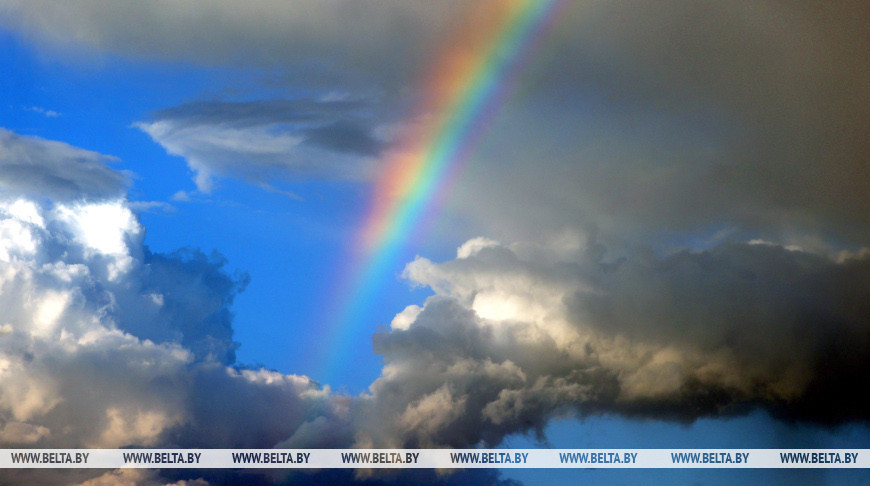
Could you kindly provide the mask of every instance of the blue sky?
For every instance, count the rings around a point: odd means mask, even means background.
[[[249,291],[242,294],[234,306],[236,341],[246,344],[239,349],[239,362],[312,375],[321,371],[310,367],[317,355],[318,333],[312,330],[328,304],[330,281],[340,276],[348,248],[361,215],[356,209],[365,204],[365,187],[340,182],[302,181],[288,186],[305,198],[300,200],[230,179],[222,180],[216,193],[194,197],[189,201],[172,201],[172,196],[180,191],[195,191],[183,159],[168,153],[132,124],[149,119],[156,110],[185,102],[220,97],[222,92],[252,91],[244,97],[294,97],[300,94],[291,88],[274,90],[260,84],[266,70],[209,69],[178,62],[132,63],[112,56],[67,66],[46,58],[6,33],[4,37],[3,64],[15,75],[4,77],[4,91],[10,94],[6,115],[7,128],[21,134],[61,141],[118,158],[111,167],[136,174],[130,187],[129,200],[147,203],[138,214],[147,230],[146,245],[154,251],[170,251],[187,245],[223,254],[234,268],[251,275]],[[380,364],[365,341],[353,349],[352,363],[364,362],[366,367],[350,366],[341,368],[348,380],[339,384],[356,393],[362,390],[379,374]],[[398,279],[402,269],[398,266],[384,291],[383,311],[373,316],[373,322],[388,323],[397,309],[425,298],[425,292],[412,291]],[[429,245],[430,254],[440,251],[436,245]],[[51,110],[58,115],[49,117],[41,110]]]
[[[723,3],[607,6],[570,2],[527,63],[432,214],[374,285],[373,297],[337,339],[331,332],[335,313],[378,178],[405,133],[437,114],[416,109],[439,49],[463,35],[462,26],[501,2],[482,2],[476,11],[461,2],[374,2],[369,12],[341,0],[314,6],[299,2],[115,5],[108,9],[84,0],[63,7],[0,2],[0,237],[0,358],[19,374],[1,378],[0,443],[10,446],[116,447],[179,444],[194,447],[375,447],[740,448],[867,448],[869,407],[859,390],[870,359],[867,138],[866,78],[868,62],[863,7]],[[513,470],[502,474],[529,484],[577,481],[607,484],[839,483],[870,480],[864,472]],[[209,430],[209,423],[246,413],[252,417]],[[89,398],[80,390],[111,390],[105,398]]]

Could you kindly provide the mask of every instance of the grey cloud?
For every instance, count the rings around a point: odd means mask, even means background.
[[[238,102],[205,101],[190,103],[158,110],[154,115],[154,120],[182,120],[189,124],[228,124],[241,127],[262,125],[302,123],[323,124],[337,117],[352,115],[357,111],[366,108],[363,102],[338,100],[332,101],[318,101],[306,99],[289,100],[283,99]]]
[[[375,334],[375,350],[385,358],[382,374],[362,403],[356,443],[363,446],[456,447],[498,443],[507,435],[523,432],[541,434],[550,419],[568,414],[610,414],[687,422],[703,417],[732,416],[760,407],[784,420],[829,425],[870,421],[867,401],[857,389],[869,370],[870,261],[864,253],[840,260],[771,245],[730,243],[699,253],[682,252],[662,257],[643,251],[617,262],[601,262],[602,249],[592,239],[580,258],[565,262],[546,262],[523,246],[508,247],[491,242],[465,245],[458,259],[437,264],[421,258],[407,266],[406,275],[417,283],[430,286],[437,292],[408,318],[395,320],[391,331]]]
[[[193,448],[200,444],[219,444],[223,447],[256,448],[271,448],[291,435],[304,424],[322,417],[323,420],[341,423],[341,413],[343,406],[340,399],[335,399],[328,389],[323,389],[315,382],[304,376],[286,375],[274,371],[241,369],[229,370],[220,366],[202,366],[193,373],[186,406],[192,411],[191,420],[173,429],[167,438],[167,442]]]
[[[44,469],[40,471],[21,469],[5,470],[2,484],[7,485],[32,484],[35,482],[41,484],[57,484],[83,486],[209,486],[208,482],[197,477],[175,481],[161,477],[160,471],[141,469],[119,469],[107,471],[91,471],[84,469]],[[93,474],[98,474],[95,478]]]
[[[450,0],[436,4],[419,0],[406,1],[390,0],[362,4],[345,0],[330,0],[322,2],[259,0],[249,2],[242,9],[233,1],[192,2],[184,4],[166,3],[120,4],[109,6],[100,1],[84,0],[66,3],[61,10],[50,4],[12,1],[0,5],[0,24],[27,37],[42,46],[56,51],[73,50],[78,47],[143,59],[182,60],[208,64],[228,64],[285,68],[293,83],[314,84],[321,89],[325,83],[394,89],[405,84],[420,71],[436,52],[441,34],[454,28],[469,11],[472,4],[464,0]],[[479,9],[478,15],[486,16],[486,9]]]
[[[667,244],[676,238],[706,236],[724,229],[791,243],[814,238],[861,246],[870,235],[867,163],[870,153],[870,109],[864,101],[870,61],[865,27],[870,12],[863,3],[737,2],[635,2],[591,5],[577,2],[564,13],[560,26],[530,61],[517,98],[502,109],[499,123],[488,133],[454,191],[454,211],[507,240],[525,239],[568,225],[595,224],[612,246],[619,242]]]
[[[385,141],[376,135],[377,120],[372,118],[371,109],[361,101],[263,100],[246,102],[198,102],[157,111],[151,121],[136,123],[138,127],[159,143],[170,153],[184,157],[195,172],[197,187],[207,193],[212,187],[213,177],[218,175],[238,177],[267,187],[276,180],[316,178],[362,180],[370,176],[376,157],[385,146]]]
[[[359,396],[340,396],[305,377],[234,365],[231,304],[248,280],[244,274],[229,275],[224,258],[189,249],[170,254],[153,253],[143,246],[144,231],[125,200],[35,201],[18,194],[13,200],[0,200],[0,433],[2,444],[17,447],[111,447],[168,445],[186,447],[416,447],[492,445],[515,433],[542,433],[550,419],[567,415],[613,414],[680,421],[735,415],[760,406],[783,420],[829,425],[869,421],[867,403],[856,389],[869,371],[870,251],[844,252],[836,258],[764,242],[722,244],[704,251],[663,254],[640,250],[621,260],[604,260],[608,252],[593,236],[564,234],[546,245],[504,244],[481,237],[462,244],[455,259],[438,264],[419,257],[404,272],[414,284],[428,286],[436,293],[421,306],[411,306],[396,317],[390,330],[374,335],[374,349],[385,358],[381,377]],[[291,480],[352,479],[340,472]],[[482,479],[470,473],[443,480],[450,483]],[[203,473],[206,481],[220,483],[219,473]],[[201,476],[168,476],[173,480],[194,480]],[[422,473],[420,482],[440,480]],[[400,475],[396,484],[416,479]]]
[[[759,402],[785,418],[830,423],[869,419],[866,402],[853,388],[870,369],[870,319],[870,259],[859,256],[837,263],[826,258],[769,245],[724,245],[699,254],[684,252],[664,258],[648,257],[626,260],[598,276],[596,293],[577,293],[566,301],[580,322],[586,322],[602,334],[621,335],[632,341],[689,348],[708,355],[726,355],[735,362],[730,372],[744,382],[722,387],[711,406],[726,406],[736,401]],[[703,379],[698,379],[697,388],[704,388]]]
[[[619,3],[567,2],[554,28],[542,37],[515,82],[518,96],[506,98],[495,123],[487,129],[452,192],[446,216],[475,225],[469,232],[500,235],[507,240],[524,240],[571,224],[595,224],[609,244],[641,241],[664,245],[675,237],[703,237],[719,231],[732,231],[779,242],[862,245],[870,234],[867,166],[870,114],[865,93],[870,64],[866,26],[870,10],[863,2],[637,2]],[[58,11],[35,2],[8,3],[0,18],[10,28],[52,46],[73,44],[133,56],[185,59],[196,62],[264,64],[284,70],[279,85],[298,87],[311,72],[343,73],[332,81],[353,96],[375,96],[385,108],[374,120],[385,122],[383,113],[400,113],[422,95],[418,87],[447,40],[460,37],[462,21],[471,23],[501,2],[376,2],[366,5],[338,0],[311,4],[256,2],[239,11],[230,1],[180,5],[124,4],[107,8],[97,2],[73,2]],[[263,182],[273,166],[322,176],[324,167],[311,162],[290,163],[248,148],[219,148],[208,140],[258,140],[285,153],[305,139],[329,153],[373,155],[379,146],[364,125],[342,122],[295,133],[298,139],[245,131],[183,130],[186,125],[174,123],[148,131],[160,144],[185,157],[200,174],[200,188],[209,188],[210,171]],[[274,107],[255,103],[242,107],[262,114],[235,115],[237,119],[273,118]],[[332,175],[354,173],[355,164],[336,161]],[[296,154],[302,159],[324,155]]]
[[[64,143],[25,136],[0,128],[0,191],[12,194],[27,194],[43,197],[51,197],[56,200],[116,197],[124,194],[130,180],[126,174],[107,167],[107,162],[111,162],[112,158],[98,153],[71,146]]]
[[[139,286],[138,292],[131,294],[118,292],[110,315],[117,314],[117,321],[120,328],[134,335],[157,342],[178,342],[191,351],[200,359],[210,358],[225,364],[235,363],[234,349],[239,345],[232,341],[232,314],[230,307],[235,296],[243,291],[249,280],[248,275],[243,273],[227,274],[222,268],[227,261],[215,252],[209,257],[196,249],[186,248],[167,254],[145,251],[139,277],[133,281]],[[135,307],[142,309],[137,313],[128,313],[127,309]]]
[[[339,152],[367,156],[378,156],[383,148],[384,143],[373,136],[361,126],[343,121],[339,121],[325,126],[315,127],[305,130],[306,142],[319,147]]]

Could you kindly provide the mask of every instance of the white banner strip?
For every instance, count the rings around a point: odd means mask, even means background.
[[[870,449],[0,449],[0,468],[287,468],[505,468],[870,468]]]

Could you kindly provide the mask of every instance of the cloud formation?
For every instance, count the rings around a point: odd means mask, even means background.
[[[47,207],[21,199],[0,204],[0,228],[4,234],[0,265],[0,308],[4,308],[0,346],[0,413],[3,436],[8,444],[104,447],[177,443],[243,444],[247,446],[269,446],[286,437],[319,408],[330,409],[330,394],[307,378],[268,371],[231,368],[234,363],[230,303],[246,283],[245,276],[231,276],[222,271],[223,259],[189,249],[166,255],[152,253],[142,247],[142,228],[122,200]],[[87,220],[91,213],[102,215],[108,212],[123,214],[127,227],[109,219]],[[236,403],[221,396],[230,389]],[[100,244],[90,243],[92,235]]]
[[[870,252],[859,250],[870,238],[868,59],[868,8],[864,3],[734,2],[572,3],[541,43],[491,127],[487,127],[446,201],[445,215],[469,223],[469,233],[495,235],[505,241],[531,241],[565,227],[596,227],[596,237],[568,236],[550,243],[508,244],[481,238],[465,243],[452,261],[436,263],[421,257],[407,266],[406,278],[436,292],[427,302],[405,308],[373,341],[386,366],[365,395],[339,397],[308,378],[235,365],[231,305],[248,278],[227,272],[225,259],[193,249],[154,254],[143,245],[144,230],[124,195],[130,176],[108,167],[105,155],[0,129],[0,444],[15,447],[106,447],[172,445],[197,447],[472,446],[524,432],[542,433],[549,419],[566,415],[612,414],[679,421],[735,415],[760,406],[783,420],[829,425],[868,421],[868,404],[857,390],[870,371]],[[217,177],[234,177],[274,190],[274,182],[296,179],[367,181],[390,142],[386,128],[419,99],[421,80],[447,37],[457,41],[462,25],[501,3],[327,0],[319,2],[253,2],[135,3],[10,1],[0,6],[0,24],[50,49],[94,50],[128,57],[271,68],[292,99],[201,101],[165,108],[135,125],[195,171],[197,189],[208,193]],[[163,481],[155,473],[109,472],[93,483]],[[333,481],[352,481],[347,474],[326,472]]]
[[[105,165],[114,159],[105,155],[71,146],[62,142],[45,140],[38,138],[25,136],[0,128],[0,197],[5,192],[12,195],[26,194],[32,197],[50,197],[56,200],[65,200],[77,198],[99,198],[111,196],[123,196],[130,179],[125,173],[114,170]]]
[[[195,174],[196,187],[202,192],[211,192],[214,176],[232,176],[269,188],[272,181],[289,179],[366,180],[371,176],[377,156],[385,144],[371,126],[374,122],[363,103],[349,101],[269,100],[245,102],[202,102],[168,108],[157,112],[151,121],[135,123],[137,127],[172,154],[184,157]]]
[[[597,226],[602,241],[665,245],[681,237],[709,237],[721,231],[761,236],[774,241],[822,247],[824,241],[861,246],[870,238],[870,203],[866,161],[870,156],[870,109],[864,101],[870,66],[868,39],[863,33],[870,11],[861,3],[737,2],[633,2],[629,4],[577,4],[569,10],[547,44],[527,66],[528,82],[520,85],[518,99],[503,108],[500,117],[454,191],[454,210],[507,240],[526,239],[568,224]]]
[[[329,80],[345,83],[356,80],[377,81],[396,86],[397,74],[418,69],[431,57],[436,35],[463,18],[469,10],[463,1],[451,0],[437,6],[422,0],[373,2],[365,5],[345,0],[331,0],[320,2],[260,0],[252,1],[242,10],[233,1],[145,4],[119,4],[108,8],[99,1],[81,0],[65,4],[63,9],[55,9],[41,2],[5,2],[0,9],[0,21],[6,27],[19,32],[41,45],[57,49],[81,47],[136,58],[191,61],[210,64],[228,63],[252,66],[294,66],[293,78],[305,80],[315,76],[319,86]]]
[[[384,357],[385,367],[361,405],[365,416],[356,435],[358,445],[381,447],[472,446],[479,443],[497,444],[507,435],[522,432],[542,434],[548,419],[566,415],[609,414],[689,422],[701,417],[732,416],[760,406],[782,419],[828,425],[870,420],[868,402],[857,388],[870,369],[870,255],[867,251],[838,260],[772,245],[732,243],[701,252],[681,252],[661,257],[645,251],[615,262],[602,261],[603,249],[592,241],[576,260],[552,262],[540,256],[553,253],[542,248],[505,245],[479,238],[460,247],[457,259],[438,264],[420,257],[406,267],[405,277],[436,292],[422,307],[412,305],[394,319],[391,330],[375,335],[375,351]]]
[[[870,11],[862,2],[775,2],[699,4],[685,1],[610,4],[570,1],[515,81],[516,96],[507,98],[448,200],[453,217],[474,223],[477,234],[494,234],[506,240],[525,240],[570,224],[597,225],[603,242],[665,240],[676,234],[695,238],[726,230],[782,243],[863,245],[870,236],[867,161],[870,156],[870,109],[865,101],[870,62],[866,27]],[[46,8],[39,2],[10,2],[0,12],[2,24],[41,44],[139,57],[234,65],[261,65],[286,73],[271,81],[292,90],[338,90],[358,99],[376,99],[386,113],[405,113],[421,95],[432,65],[449,42],[461,42],[462,29],[504,2],[375,2],[364,7],[353,1],[334,0],[315,4],[260,1],[241,11],[231,2],[105,6],[93,1],[70,2],[61,9]],[[233,176],[251,178],[267,164],[317,171],[295,144],[304,139],[314,143],[320,135],[266,130],[264,124],[246,129],[174,122],[148,126],[153,138],[172,151],[184,155],[196,170],[234,168]],[[295,162],[278,162],[253,150],[254,146],[284,150]],[[328,140],[360,139],[356,129],[331,127]],[[263,100],[257,109],[270,114],[283,105]],[[215,139],[238,143],[219,150]]]
[[[32,182],[9,179],[0,203],[0,443],[4,447],[110,447],[172,445],[198,447],[207,443],[217,447],[269,447],[293,434],[304,423],[320,418],[337,421],[343,406],[329,391],[306,377],[235,366],[231,303],[248,282],[245,274],[230,275],[220,254],[209,256],[190,248],[167,254],[150,252],[143,244],[144,230],[127,201],[114,196],[84,199],[97,193],[82,182],[80,193],[62,192],[60,200],[28,196]],[[0,159],[12,164],[28,149],[40,156],[39,170],[49,181],[64,175],[78,181],[126,180],[120,175],[94,161],[101,158],[89,151],[85,174],[106,176],[86,178],[69,168],[68,154],[79,150],[56,142],[34,142],[16,135],[5,136],[22,144],[1,146]],[[78,478],[86,479],[89,472],[80,470]]]
[[[724,243],[704,251],[658,254],[644,249],[620,260],[606,260],[607,250],[592,236],[566,233],[546,244],[505,244],[479,237],[462,244],[455,259],[438,264],[419,256],[404,272],[412,284],[430,287],[436,295],[397,314],[390,329],[374,335],[374,347],[385,363],[380,377],[361,396],[339,396],[306,377],[235,365],[231,304],[248,280],[244,273],[228,274],[224,258],[189,248],[166,254],[152,252],[143,245],[144,231],[128,201],[116,197],[60,199],[30,198],[26,181],[16,197],[0,198],[0,444],[9,447],[109,447],[142,446],[219,447],[467,447],[501,442],[508,434],[541,433],[550,419],[570,415],[611,414],[688,422],[700,417],[732,416],[760,407],[785,420],[827,425],[870,421],[868,404],[856,387],[870,371],[870,251],[842,252],[836,258],[761,241]],[[82,471],[79,480],[149,482],[163,480],[158,476],[114,472],[94,479]],[[442,478],[410,476],[382,480],[438,482]],[[46,157],[41,170],[50,176],[59,162]]]

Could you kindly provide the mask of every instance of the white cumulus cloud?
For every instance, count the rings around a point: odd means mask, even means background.
[[[292,435],[306,422],[333,418],[341,409],[331,392],[306,377],[235,366],[231,305],[234,297],[247,283],[247,275],[224,270],[225,261],[218,253],[209,256],[190,248],[167,254],[150,252],[143,244],[144,230],[127,200],[112,196],[97,198],[85,187],[76,195],[62,192],[60,200],[29,197],[26,183],[13,198],[0,196],[0,397],[0,447],[109,447],[177,445],[196,447],[208,444],[218,447],[270,447]],[[55,172],[70,174],[65,155],[78,150],[55,142],[32,141],[13,134],[6,137],[22,143],[0,154],[0,159],[15,164],[15,156],[22,151],[42,157],[41,173],[48,178]],[[112,472],[93,483],[149,481],[156,478]],[[107,174],[107,180],[124,180],[95,161],[86,166],[88,174]],[[64,483],[50,472],[34,472],[30,480]],[[74,476],[86,481],[89,472],[81,471]]]

